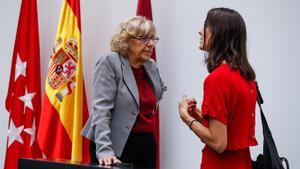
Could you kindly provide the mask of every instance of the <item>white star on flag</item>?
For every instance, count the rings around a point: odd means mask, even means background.
[[[22,62],[19,56],[19,53],[17,56],[17,60],[15,68],[15,80],[21,75],[23,75],[25,78],[26,74],[26,68],[27,62]]]
[[[25,106],[24,109],[24,111],[26,107],[31,108],[29,109],[33,110],[32,100],[36,93],[37,92],[29,93],[28,92],[26,87],[25,89],[25,95],[19,97],[20,100],[24,102]],[[25,114],[25,111],[24,112]]]
[[[13,120],[11,120],[10,127],[8,130],[8,148],[15,140],[23,144],[23,141],[20,135],[20,134],[22,131],[24,127],[24,125],[20,126],[17,128],[16,129],[14,122],[13,124]]]
[[[35,119],[33,119],[32,127],[31,128],[27,128],[23,130],[30,135],[31,135],[30,143],[30,147],[31,147],[35,140],[36,132],[36,130]]]

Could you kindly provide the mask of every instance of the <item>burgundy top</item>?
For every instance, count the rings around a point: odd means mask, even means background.
[[[154,92],[152,88],[147,79],[147,76],[145,71],[144,68],[138,69],[132,67],[133,74],[134,74],[137,85],[139,97],[139,102],[140,106],[139,109],[139,113],[135,123],[133,127],[132,132],[136,133],[140,133],[153,132],[154,130],[154,116],[156,105],[156,97]]]

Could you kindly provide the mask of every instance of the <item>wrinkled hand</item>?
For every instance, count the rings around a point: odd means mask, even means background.
[[[99,159],[98,160],[100,165],[112,165],[117,164],[122,162],[115,156],[109,156]]]

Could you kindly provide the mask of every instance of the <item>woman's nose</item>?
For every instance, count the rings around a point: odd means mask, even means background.
[[[154,46],[153,47],[155,46],[157,42],[155,40],[151,39],[149,39],[148,43],[147,41],[147,46],[152,46],[150,47]]]

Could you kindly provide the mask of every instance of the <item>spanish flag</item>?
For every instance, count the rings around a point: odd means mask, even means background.
[[[61,15],[53,49],[53,53],[50,59],[45,87],[45,94],[42,107],[37,139],[40,146],[47,159],[69,159],[73,161],[89,161],[89,142],[80,135],[81,130],[88,117],[88,113],[84,86],[82,64],[81,37],[80,6],[79,0],[63,0]]]

